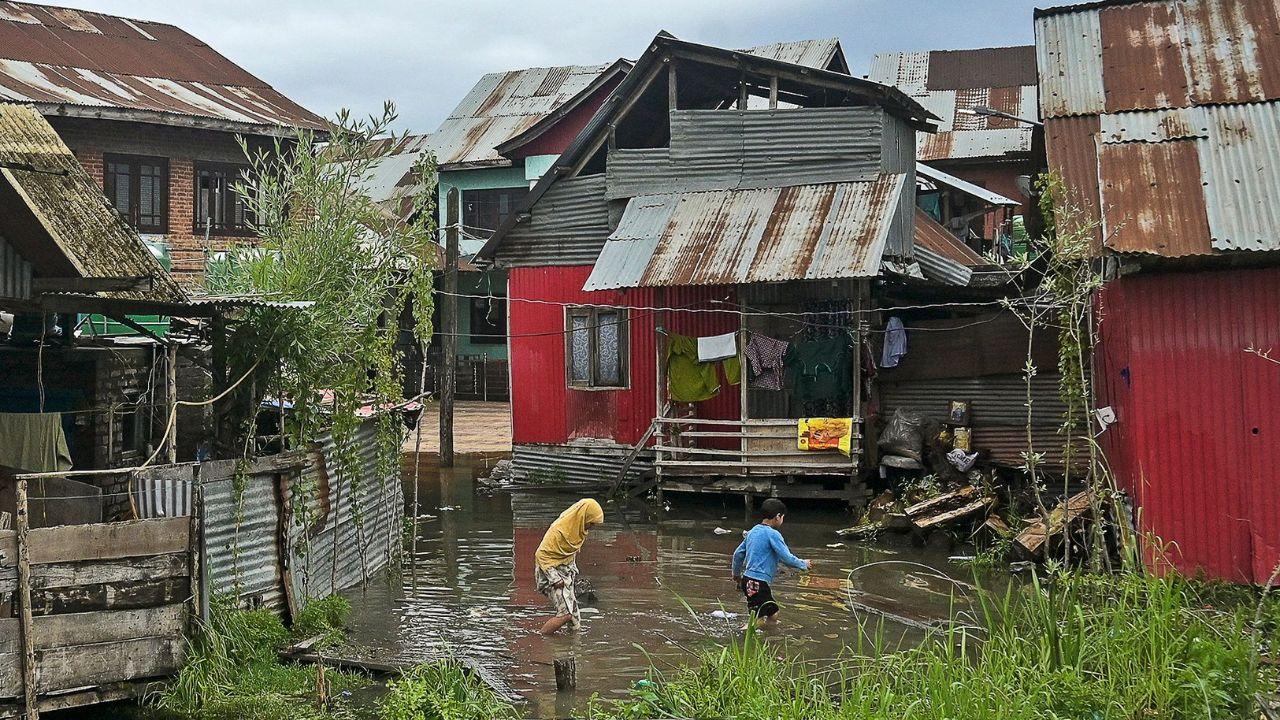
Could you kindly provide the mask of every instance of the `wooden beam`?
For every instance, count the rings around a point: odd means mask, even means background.
[[[674,58],[664,58],[668,69],[668,110],[673,111],[678,110],[678,99],[679,95],[678,90],[678,82],[677,63]]]
[[[777,109],[778,103],[778,79],[777,75],[771,75],[769,78],[769,109]]]
[[[33,294],[69,292],[74,293],[117,292],[138,291],[152,291],[155,282],[151,276],[123,276],[121,277],[51,277],[33,278],[31,286]]]
[[[15,484],[15,519],[17,550],[19,626],[22,643],[21,661],[23,701],[27,720],[39,720],[39,711],[37,707],[36,662],[32,605],[31,563],[29,555],[29,516],[27,479],[19,478]]]
[[[623,121],[637,102],[650,87],[662,69],[662,65],[657,64],[646,74],[636,91],[627,99],[614,116],[611,124],[615,127]],[[589,148],[574,164],[567,175],[568,178],[576,177],[583,168],[605,143],[607,138],[607,133],[602,133],[593,142]]]
[[[186,552],[189,545],[189,520],[185,517],[102,523],[34,529],[30,531],[31,542],[30,563],[37,564],[111,559]]]
[[[443,468],[454,467],[453,429],[456,382],[458,338],[458,271],[461,213],[459,188],[453,187],[448,190],[446,202],[446,241],[444,283],[441,312],[443,359],[443,379],[440,395],[439,422],[439,466]]]

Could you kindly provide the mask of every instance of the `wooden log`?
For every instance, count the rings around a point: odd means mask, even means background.
[[[836,531],[837,536],[848,538],[864,538],[872,536],[884,528],[879,522],[871,522],[856,526],[842,529]]]
[[[905,514],[912,517],[933,512],[955,502],[966,501],[979,493],[978,488],[970,485],[954,491],[939,495],[909,506],[904,509]]]
[[[555,659],[553,663],[556,681],[557,690],[560,691],[572,690],[576,689],[576,659],[571,657]]]
[[[36,661],[34,645],[31,576],[31,560],[29,554],[29,517],[27,479],[20,479],[15,482],[15,527],[17,551],[17,573],[18,587],[17,596],[19,611],[19,635],[21,639],[20,664],[22,672],[22,694],[25,717],[29,720],[38,720],[39,711],[35,704],[37,696]]]
[[[994,498],[981,498],[975,501],[957,508],[928,517],[911,520],[917,528],[924,529],[955,521],[984,510],[994,503]]]
[[[43,652],[37,673],[37,686],[41,694],[114,682],[131,681],[168,676],[175,673],[181,668],[185,650],[185,639],[170,637],[150,637],[132,640],[57,648]]]
[[[36,564],[126,558],[185,552],[189,546],[189,519],[184,517],[103,523],[34,529],[30,531],[31,551],[31,563]]]
[[[982,528],[992,532],[999,537],[1007,537],[1013,534],[1013,531],[1003,519],[996,515],[989,515],[983,523]]]
[[[36,615],[50,615],[145,608],[184,602],[188,599],[189,581],[185,576],[135,582],[107,583],[36,590],[32,594],[32,612]]]
[[[34,567],[32,589],[40,589],[109,583],[133,583],[177,577],[188,577],[190,572],[186,553],[171,553],[149,557],[94,561],[44,564]]]

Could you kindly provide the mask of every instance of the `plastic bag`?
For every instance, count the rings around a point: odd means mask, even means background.
[[[924,429],[929,422],[928,418],[921,413],[896,409],[879,437],[878,445],[881,449],[890,454],[907,457],[922,462],[922,451],[924,443]]]

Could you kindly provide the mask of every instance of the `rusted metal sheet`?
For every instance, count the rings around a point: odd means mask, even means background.
[[[1280,396],[1275,365],[1242,349],[1280,347],[1280,269],[1236,269],[1215,271],[1129,275],[1107,285],[1101,299],[1100,341],[1094,357],[1099,401],[1114,408],[1119,421],[1100,436],[1118,484],[1136,501],[1140,535],[1149,539],[1147,558],[1150,565],[1237,582],[1265,583],[1280,560],[1280,488],[1274,480],[1280,460],[1280,419],[1275,412]]]
[[[1041,114],[1045,118],[1098,114],[1107,109],[1103,78],[1101,28],[1098,13],[1085,11],[1036,17],[1035,26]]]
[[[196,468],[194,462],[176,465],[152,467],[139,472],[133,477],[131,483],[133,503],[138,519],[146,519],[172,517],[183,517],[191,515]]]
[[[609,235],[609,218],[604,174],[559,181],[531,210],[530,216],[512,228],[498,255],[500,262],[512,266],[546,264],[587,264],[593,262]]]
[[[604,248],[584,289],[593,290],[629,287],[726,284],[876,276],[907,176],[887,173],[874,182],[813,184],[780,188],[700,192],[639,197],[631,200],[620,224]]]
[[[614,64],[584,66],[543,67],[487,74],[474,86],[432,136],[430,144],[440,165],[445,169],[505,165],[511,162],[497,153],[496,146],[522,133],[592,87]]]
[[[1188,105],[1188,74],[1184,65],[1182,51],[1184,40],[1177,18],[1178,11],[1172,3],[1144,3],[1110,8],[1099,14],[1102,65],[1105,80],[1106,110],[1110,112],[1175,107]]]
[[[1204,107],[1209,137],[1196,141],[1200,156],[1204,201],[1213,248],[1220,251],[1237,250],[1280,250],[1280,167],[1275,160],[1280,157],[1280,101],[1254,104]]]
[[[30,297],[32,274],[31,264],[0,236],[0,298],[21,299],[26,299]]]
[[[959,90],[963,89],[1035,85],[1037,80],[1035,50],[1033,45],[963,50],[939,50],[929,52],[929,67],[926,90]]]
[[[19,218],[14,212],[10,219],[27,227],[39,227],[52,241],[63,258],[64,267],[47,269],[86,278],[148,277],[152,279],[152,290],[111,293],[112,296],[182,303],[186,296],[145,246],[138,235],[104,200],[101,188],[75,158],[50,125],[36,110],[28,106],[0,104],[0,161],[7,165],[0,168],[0,183],[8,183],[30,212],[30,217]],[[17,236],[10,230],[10,242],[16,242]]]
[[[1169,257],[1211,253],[1211,248],[1204,196],[1200,183],[1199,159],[1194,141],[1181,140],[1161,143],[1128,143],[1103,145],[1099,152],[1105,247],[1121,253],[1153,253]]]
[[[975,268],[990,264],[984,258],[959,240],[924,211],[916,207],[914,221],[914,248],[917,259],[925,272],[926,276],[960,286],[967,285]]]
[[[1162,110],[1110,113],[1100,116],[1100,139],[1102,143],[1155,142],[1195,138],[1207,138],[1209,134],[1208,117],[1204,108],[1189,107]]]
[[[1009,155],[1030,153],[1032,126],[1010,119],[974,114],[975,107],[988,107],[1033,121],[1037,114],[1036,64],[1033,46],[954,51],[878,53],[873,59],[869,80],[896,86],[941,119],[936,133],[919,132],[917,139],[917,158],[923,160],[950,160],[984,158],[1004,158]]]
[[[270,134],[280,134],[278,129],[300,127],[325,129],[325,122],[187,33],[171,25],[129,20],[105,14],[9,2],[0,21],[0,46],[6,50],[0,63],[0,99],[57,107],[64,114],[109,113],[116,110],[199,117],[223,121]]]
[[[199,469],[203,550],[208,592],[232,596],[244,604],[260,605],[279,612],[287,609],[280,550],[281,505],[279,501],[278,478],[270,463],[252,463],[243,469],[243,477],[237,481],[236,461],[204,462]]]
[[[915,164],[916,170],[920,177],[935,185],[945,186],[965,193],[993,206],[1017,207],[1019,202],[1006,197],[920,162]]]
[[[1101,214],[1098,168],[1098,153],[1100,121],[1097,115],[1045,119],[1046,146],[1049,168],[1061,176],[1065,187],[1066,196],[1063,201],[1066,209],[1062,231],[1077,232],[1088,228],[1094,236],[1095,248],[1100,252],[1102,247],[1101,230]]]
[[[1253,102],[1280,98],[1280,64],[1275,61],[1276,46],[1280,38],[1280,8],[1273,2],[1249,0],[1186,0],[1179,5],[1179,14],[1184,24],[1186,63],[1192,79],[1192,97],[1197,104],[1213,104]]]
[[[843,52],[838,38],[825,38],[799,41],[775,43],[748,48],[741,51],[757,56],[818,69],[830,69],[847,72]]]

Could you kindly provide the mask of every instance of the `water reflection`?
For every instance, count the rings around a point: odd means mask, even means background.
[[[533,554],[547,526],[577,495],[487,492],[472,481],[488,470],[482,461],[444,471],[421,467],[419,488],[421,508],[416,537],[407,544],[401,577],[348,593],[354,607],[352,641],[364,653],[383,660],[417,661],[449,654],[479,662],[527,698],[530,717],[567,717],[593,693],[623,695],[654,661],[661,667],[679,665],[710,643],[733,636],[742,622],[743,603],[730,578],[729,557],[754,519],[745,517],[741,502],[674,496],[672,509],[653,519],[641,508],[607,508],[605,525],[593,530],[577,564],[598,591],[598,604],[584,612],[584,632],[543,639],[536,630],[552,611],[533,583]],[[775,585],[784,611],[774,640],[812,659],[836,657],[857,643],[865,623],[882,624],[892,639],[916,640],[919,630],[850,609],[848,592],[855,591],[860,603],[920,621],[948,616],[957,587],[935,575],[973,582],[969,571],[948,563],[945,552],[874,544],[838,543],[833,530],[850,523],[842,509],[797,504],[782,530],[796,554],[816,561],[812,574],[782,574]],[[571,655],[577,658],[579,692],[556,694],[552,660]],[[739,617],[714,618],[717,609]]]

